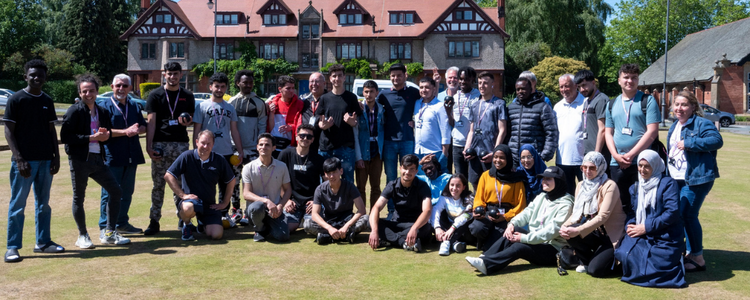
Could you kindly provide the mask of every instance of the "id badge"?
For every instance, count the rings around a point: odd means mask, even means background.
[[[310,118],[309,123],[311,125],[315,126],[317,124],[318,118],[317,116],[314,116]]]
[[[498,211],[501,215],[504,215],[505,213],[505,209],[503,208],[499,208]]]
[[[457,121],[456,123],[455,121],[455,126],[458,127],[463,127],[463,122],[461,121]]]
[[[416,126],[414,126],[418,129],[421,129],[422,125],[422,121],[420,120],[416,122]]]
[[[625,135],[631,136],[633,132],[631,128],[627,127],[624,127],[622,130],[622,134]]]
[[[179,125],[178,120],[169,120],[169,126],[175,126]]]
[[[582,139],[587,139],[587,137],[588,137],[586,132],[583,132],[581,138]]]

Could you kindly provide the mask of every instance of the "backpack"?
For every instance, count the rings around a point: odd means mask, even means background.
[[[650,149],[656,152],[664,162],[666,166],[667,163],[668,153],[666,148],[664,144],[660,140],[657,131],[657,136],[648,149]],[[644,101],[645,93],[641,93],[640,100],[642,113],[645,117],[647,114],[647,107],[648,101]],[[616,99],[616,98],[608,100],[608,109],[611,116],[612,114],[612,108]]]

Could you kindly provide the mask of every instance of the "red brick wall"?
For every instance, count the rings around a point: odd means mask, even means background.
[[[718,93],[719,105],[718,109],[734,114],[742,113],[743,107],[743,101],[744,85],[743,80],[744,68],[736,65],[732,65],[725,69],[719,84]]]

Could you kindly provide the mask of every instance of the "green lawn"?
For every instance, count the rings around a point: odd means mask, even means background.
[[[539,268],[519,260],[502,273],[492,276],[481,276],[463,260],[465,255],[437,256],[437,245],[432,245],[425,254],[417,254],[397,249],[372,251],[366,243],[366,236],[359,236],[357,244],[319,246],[301,232],[294,234],[290,243],[253,243],[251,231],[241,228],[227,231],[223,240],[210,242],[198,234],[198,241],[182,242],[176,229],[176,219],[170,211],[171,201],[167,200],[162,221],[163,233],[155,237],[131,236],[132,245],[122,247],[102,246],[95,237],[96,250],[81,250],[73,245],[78,234],[71,213],[72,196],[70,174],[65,160],[52,186],[52,239],[67,248],[66,253],[55,255],[37,255],[32,252],[34,244],[34,223],[33,196],[28,201],[24,234],[23,263],[1,265],[0,272],[0,298],[31,299],[124,299],[205,298],[290,299],[323,298],[356,299],[424,298],[435,299],[497,298],[572,299],[587,298],[604,299],[733,299],[750,297],[750,223],[747,217],[750,213],[747,167],[750,163],[750,137],[726,133],[724,148],[718,153],[721,175],[705,203],[702,211],[708,272],[687,275],[690,286],[685,289],[652,289],[636,287],[620,282],[618,278],[598,279],[572,271],[569,276],[559,277],[554,268]],[[133,205],[130,211],[131,222],[140,227],[147,226],[150,201],[150,167],[144,165],[139,170]],[[92,237],[97,236],[99,188],[90,180],[87,205],[87,221]],[[6,240],[9,185],[7,178],[3,176],[0,187],[0,240]],[[0,155],[0,174],[9,174],[10,151],[2,151]],[[479,255],[471,246],[468,255]]]

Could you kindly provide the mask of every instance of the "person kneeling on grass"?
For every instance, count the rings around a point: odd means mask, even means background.
[[[214,134],[208,130],[203,130],[198,135],[196,142],[197,149],[185,151],[180,155],[170,167],[164,177],[170,187],[180,200],[178,204],[178,215],[185,224],[182,229],[182,240],[187,241],[194,240],[193,231],[195,227],[191,223],[192,217],[197,217],[199,234],[203,232],[212,239],[220,239],[223,234],[222,215],[221,211],[229,205],[236,180],[230,165],[223,157],[213,152]],[[221,203],[215,203],[216,195],[216,187],[220,183],[226,186]],[[181,183],[177,179],[182,178]]]
[[[432,210],[431,193],[428,184],[416,177],[418,160],[417,155],[409,154],[402,158],[400,167],[401,177],[387,183],[381,195],[370,213],[370,219],[371,233],[369,239],[369,245],[374,249],[383,246],[402,246],[406,250],[422,251],[422,241],[427,241],[430,235],[430,226],[426,226]],[[393,200],[395,211],[391,220],[379,219],[380,211],[388,204],[389,199]]]
[[[324,176],[327,181],[321,184],[316,188],[313,200],[311,229],[305,231],[317,232],[317,244],[322,245],[328,244],[334,241],[346,241],[353,244],[357,234],[368,228],[368,216],[364,214],[365,210],[365,205],[356,186],[352,183],[341,178],[343,171],[341,162],[338,158],[334,157],[326,160],[323,165]],[[352,213],[355,206],[357,213]]]
[[[461,174],[455,174],[450,177],[448,185],[445,186],[433,209],[432,222],[434,228],[437,241],[441,242],[439,253],[442,257],[450,254],[451,249],[457,253],[462,253],[466,251],[466,240],[473,237],[468,232],[468,226],[472,218],[472,210],[473,198],[471,193],[468,188],[468,180]]]
[[[556,254],[567,242],[559,235],[559,230],[570,214],[574,201],[573,197],[566,193],[567,188],[563,171],[557,167],[549,167],[541,174],[536,175],[542,177],[542,184],[543,192],[524,210],[509,222],[502,238],[498,240],[480,257],[466,257],[467,261],[484,275],[492,274],[503,269],[511,263],[520,258],[524,259],[536,265],[547,265],[552,266],[556,264]],[[529,233],[520,233],[522,227],[529,225]]]

